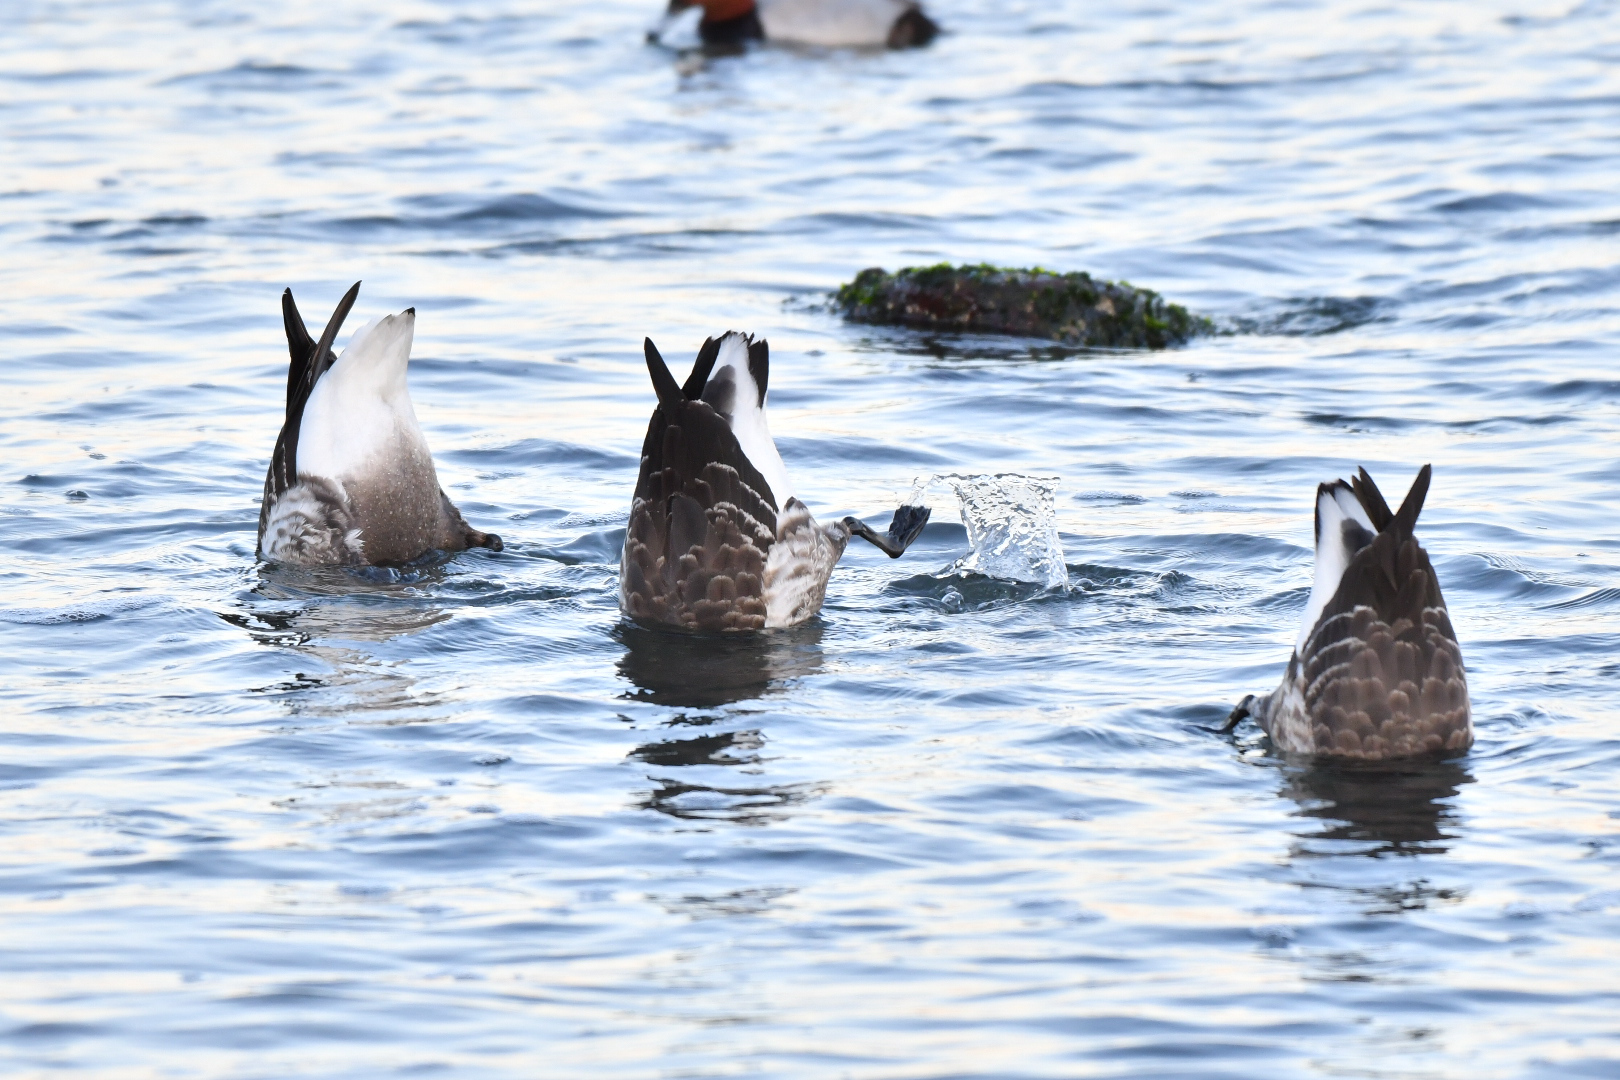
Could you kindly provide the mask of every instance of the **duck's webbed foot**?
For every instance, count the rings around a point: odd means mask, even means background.
[[[931,509],[924,506],[902,505],[896,511],[886,534],[878,534],[858,518],[851,516],[842,520],[852,536],[858,536],[870,542],[892,558],[898,558],[918,537],[931,517]]]
[[[1243,720],[1252,716],[1252,707],[1256,700],[1254,695],[1250,694],[1245,697],[1231,712],[1225,723],[1218,731],[1223,734],[1228,733],[1235,729]]]
[[[487,548],[495,552],[503,551],[503,542],[499,535],[492,533],[486,533],[473,529],[469,526],[465,535],[468,548],[479,547]]]

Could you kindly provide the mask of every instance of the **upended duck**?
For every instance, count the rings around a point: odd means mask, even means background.
[[[1467,750],[1474,739],[1462,656],[1434,569],[1413,531],[1430,484],[1431,467],[1424,465],[1399,510],[1393,513],[1364,467],[1354,480],[1319,485],[1317,496],[1315,582],[1290,661],[1279,688],[1262,700],[1250,694],[1232,711],[1226,730],[1252,716],[1281,751],[1376,761]]]
[[[406,374],[414,332],[414,308],[373,321],[355,333],[340,357],[330,349],[359,292],[359,281],[342,298],[318,342],[312,340],[288,288],[281,299],[290,355],[285,418],[266,477],[258,530],[258,557],[271,562],[298,565],[399,565],[435,551],[455,552],[478,546],[501,551],[500,537],[473,529],[440,488],[428,446],[413,410]]]
[[[922,533],[931,513],[926,507],[900,506],[885,536],[851,516],[822,527],[794,492],[767,425],[765,411],[769,362],[767,341],[730,331],[703,344],[685,384],[678,384],[649,337],[643,348],[658,400],[645,439],[621,562],[621,608],[633,619],[701,631],[750,630],[791,626],[814,616],[821,609],[830,575],[852,536],[864,538],[895,559]]]
[[[702,41],[709,47],[739,48],[751,41],[767,41],[830,48],[904,48],[925,46],[939,34],[939,28],[914,0],[693,0],[670,0],[667,16],[674,16],[693,7],[702,7],[704,14],[698,30]]]

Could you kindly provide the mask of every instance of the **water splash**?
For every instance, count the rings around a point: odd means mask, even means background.
[[[970,551],[953,565],[952,571],[970,571],[997,578],[1034,583],[1053,589],[1067,586],[1068,578],[1063,549],[1058,535],[1055,496],[1058,477],[1039,477],[1008,473],[992,475],[941,474],[917,482],[908,503],[917,505],[934,482],[946,483],[960,499],[961,517],[968,534]]]

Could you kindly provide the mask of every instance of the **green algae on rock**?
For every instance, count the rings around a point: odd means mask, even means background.
[[[906,268],[891,275],[878,267],[864,270],[837,291],[835,303],[852,321],[964,332],[1009,334],[1047,339],[1082,347],[1165,349],[1214,331],[1213,323],[1161,298],[1157,293],[1130,285],[1097,280],[1082,272],[1061,274],[1039,268],[1027,269],[941,264],[932,267]]]

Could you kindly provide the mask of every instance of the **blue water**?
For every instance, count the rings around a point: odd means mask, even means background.
[[[1526,1077],[1620,1076],[1620,387],[1620,5],[1610,2],[929,3],[949,35],[919,53],[830,55],[770,49],[708,63],[644,44],[658,2],[15,3],[0,53],[0,1062],[6,1075],[100,1077]],[[1054,475],[1069,587],[1050,591],[949,572],[968,542],[949,501],[905,560],[851,549],[819,618],[795,631],[714,643],[628,627],[616,613],[618,552],[652,394],[639,351],[646,333],[682,368],[705,336],[732,326],[770,338],[772,425],[794,481],[817,515],[883,517],[916,478],[944,472]],[[1460,760],[1375,776],[1281,761],[1256,732],[1214,733],[1235,699],[1276,684],[1309,589],[1313,485],[1364,465],[1397,494],[1425,461],[1436,469],[1422,525],[1467,659],[1478,743]],[[292,573],[254,565],[255,502],[280,421],[286,362],[277,297],[290,284],[313,323],[362,278],[354,321],[417,307],[413,394],[447,489],[472,521],[508,544],[402,574]],[[1076,269],[1146,285],[1217,319],[1227,332],[1171,353],[1076,353],[1024,341],[851,327],[825,308],[826,292],[861,269],[945,259]]]

